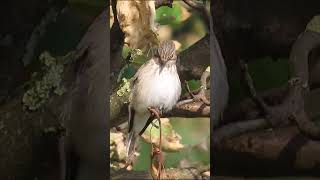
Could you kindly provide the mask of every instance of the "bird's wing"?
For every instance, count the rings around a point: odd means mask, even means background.
[[[132,131],[134,123],[135,110],[129,105],[128,107],[129,111],[129,115],[128,126],[129,126],[128,131],[130,133]]]
[[[131,103],[132,97],[133,97],[136,90],[135,87],[139,81],[139,77],[141,77],[141,73],[142,74],[144,73],[146,69],[145,68],[149,63],[153,63],[151,61],[154,59],[150,59],[150,60],[143,64],[138,70],[134,76],[131,81],[130,86],[131,91],[129,99]],[[129,112],[129,119],[128,123],[129,127],[129,131],[130,133],[134,125],[134,119],[135,111],[133,107],[129,104],[129,108],[128,106]]]
[[[144,67],[149,63],[149,61],[145,63],[144,63],[138,70],[134,76],[131,81],[130,86],[131,91],[129,99],[131,100],[129,101],[131,101],[133,94],[135,90],[135,85],[138,83],[139,79],[140,78],[138,78],[143,71]],[[129,118],[128,123],[129,127],[128,132],[130,133],[133,127],[134,122],[134,118],[135,112],[134,108],[129,104],[128,108],[129,114]]]
[[[153,59],[151,59],[149,60],[141,66],[133,77],[131,83],[131,87],[132,91],[133,89],[138,82],[139,82],[139,78],[138,77],[142,75],[140,74],[143,74],[145,70],[145,67],[150,63],[152,63]]]

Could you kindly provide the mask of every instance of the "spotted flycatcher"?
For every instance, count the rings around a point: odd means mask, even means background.
[[[127,161],[133,156],[136,145],[136,142],[140,132],[144,127],[150,115],[148,108],[153,107],[158,109],[162,113],[170,111],[177,102],[181,93],[181,85],[176,66],[177,57],[173,41],[163,41],[159,46],[155,55],[148,61],[139,68],[132,81],[131,86],[131,93],[129,98],[130,102],[129,107],[129,131],[127,145]]]

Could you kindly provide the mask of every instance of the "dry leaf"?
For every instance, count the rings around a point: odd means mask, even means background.
[[[136,49],[140,49],[145,52],[149,50],[149,49],[157,44],[157,36],[155,32],[156,31],[155,24],[155,0],[144,1],[146,0],[131,0],[129,1],[117,1],[117,17],[121,28],[125,35],[125,41],[129,46],[131,48]]]
[[[181,137],[178,133],[176,133],[171,125],[168,118],[161,118],[162,136],[162,149],[165,151],[170,152],[174,152],[179,151],[184,148],[184,145],[180,143]],[[151,143],[151,142],[152,139],[152,143],[159,145],[160,136],[159,135],[159,129],[155,128],[157,127],[152,127],[152,125],[149,125],[149,126],[145,131],[142,136],[142,137],[146,142]],[[158,126],[159,126],[158,122],[156,121],[152,121]],[[150,139],[150,128],[151,130],[151,140]]]
[[[112,10],[111,1],[110,2],[110,7],[109,5],[110,11],[110,22],[109,20],[110,24],[110,28],[111,28],[114,22],[114,14]]]

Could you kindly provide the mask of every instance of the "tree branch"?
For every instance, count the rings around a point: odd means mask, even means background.
[[[210,35],[208,34],[205,36],[200,40],[191,46],[186,50],[182,52],[178,55],[178,61],[177,66],[179,73],[180,79],[183,83],[184,80],[195,79],[200,79],[202,74],[210,63],[210,38],[209,40]]]
[[[190,99],[191,101],[181,104],[178,103],[171,111],[163,115],[162,117],[210,117],[210,105],[207,104],[202,101],[198,101],[194,102],[194,100]],[[119,125],[127,120],[128,108],[127,110],[128,105],[128,101],[129,93],[131,92],[127,92],[121,96],[118,95],[116,90],[110,97],[110,112],[111,128]],[[205,91],[209,91],[211,90],[207,90]],[[204,94],[208,94],[210,93],[206,93]]]
[[[213,137],[214,144],[225,139],[230,139],[239,135],[252,131],[266,128],[270,126],[266,119],[262,118],[259,113],[259,109],[252,99],[249,98],[244,100],[238,104],[228,108],[225,113],[224,120],[222,126],[217,128],[213,130]],[[320,89],[314,89],[307,94],[305,98],[305,110],[311,119],[319,117],[320,113],[318,109],[320,97]],[[287,86],[283,86],[283,87],[272,89],[265,92],[259,94],[268,105],[274,105],[279,103],[273,101],[282,101],[287,91]]]
[[[231,138],[227,138],[212,145],[215,156],[213,164],[220,164],[216,171],[217,174],[223,174],[223,172],[228,172],[228,175],[241,174],[241,176],[258,176],[270,174],[275,175],[293,175],[293,173],[297,171],[301,173],[305,172],[308,174],[319,175],[319,167],[318,165],[320,161],[319,156],[314,155],[319,152],[320,145],[319,141],[313,141],[302,135],[296,127],[293,124],[292,126],[279,128],[270,130],[259,130],[245,133],[245,134],[235,136]],[[264,120],[260,120],[255,123],[258,124],[267,122]],[[266,169],[273,169],[270,172]],[[243,162],[247,162],[244,167]]]
[[[203,173],[209,170],[209,168],[208,167],[200,168],[191,167],[189,168],[175,168],[165,169],[162,175],[161,176],[162,179],[202,179],[205,177],[209,177]],[[120,179],[152,179],[152,178],[149,172],[143,171],[136,171],[118,170],[120,171],[111,172],[111,179],[115,179],[113,180]]]
[[[291,78],[288,83],[288,89],[287,93],[284,98],[282,103],[271,107],[266,104],[257,94],[253,85],[252,79],[249,74],[247,68],[246,64],[241,64],[242,69],[244,73],[245,79],[249,88],[250,95],[251,97],[264,114],[267,121],[269,121],[273,127],[281,125],[290,124],[289,120],[293,120],[296,122],[300,132],[314,140],[320,140],[320,127],[315,126],[315,125],[309,118],[305,110],[305,95],[309,93],[308,82],[309,82],[308,59],[310,52],[316,47],[320,45],[320,34],[318,34],[313,32],[307,31],[301,34],[293,46],[292,51],[290,55],[289,63],[291,68]],[[247,127],[250,129],[250,126]]]
[[[206,9],[205,4],[203,4],[197,3],[192,0],[183,0],[184,2],[192,8],[195,9],[200,12],[200,13],[203,17],[206,25],[207,25],[208,28],[210,28],[210,12]]]
[[[173,0],[156,0],[155,3],[155,7],[156,9],[162,6],[165,6],[172,7]]]
[[[286,86],[270,91],[262,96],[258,95],[255,91],[252,80],[246,69],[245,72],[247,83],[250,89],[251,99],[243,101],[241,107],[234,111],[237,116],[237,121],[228,124],[214,130],[213,141],[212,145],[217,158],[214,163],[222,164],[223,168],[229,172],[239,172],[252,175],[252,168],[257,169],[254,171],[261,174],[264,170],[270,167],[277,170],[274,174],[278,173],[283,174],[287,172],[292,174],[292,170],[306,170],[316,172],[320,169],[316,164],[320,161],[314,156],[308,156],[319,151],[319,141],[310,141],[313,140],[319,140],[320,134],[319,122],[310,121],[319,117],[319,109],[320,89],[312,89],[310,92],[308,85],[310,81],[309,72],[309,66],[311,72],[313,67],[309,65],[309,54],[314,48],[319,46],[320,40],[320,34],[307,31],[300,35],[292,48],[289,61],[291,72],[291,78]],[[230,169],[227,164],[238,167],[244,161],[248,162],[245,167],[241,167],[237,169]],[[289,127],[279,127],[279,125],[288,125],[291,119],[298,125],[292,125]],[[271,121],[276,128],[266,130],[269,126],[268,121]],[[265,114],[264,118],[261,118],[261,109]],[[244,117],[245,120],[240,120],[239,117]],[[278,99],[275,101],[270,101],[270,99]],[[255,164],[261,164],[258,168]],[[247,119],[256,119],[252,120],[247,121]],[[235,115],[229,117],[236,117]]]

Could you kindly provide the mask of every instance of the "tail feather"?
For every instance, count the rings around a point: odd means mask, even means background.
[[[134,154],[136,145],[136,140],[137,138],[134,127],[134,122],[135,112],[133,108],[129,105],[128,109],[129,111],[129,119],[128,126],[129,124],[128,133],[129,131],[128,136],[126,148],[126,158],[127,162],[130,162]]]
[[[127,162],[130,162],[134,156],[133,156],[135,151],[137,138],[137,135],[133,129],[131,132],[129,132],[128,140],[127,141],[126,152]]]
[[[129,105],[129,119],[128,126],[129,124],[128,131],[128,135],[126,149],[126,157],[127,162],[132,162],[132,161],[134,157],[134,153],[138,143],[139,137],[139,132],[142,130],[146,123],[149,115],[148,113],[137,113],[131,105]]]

